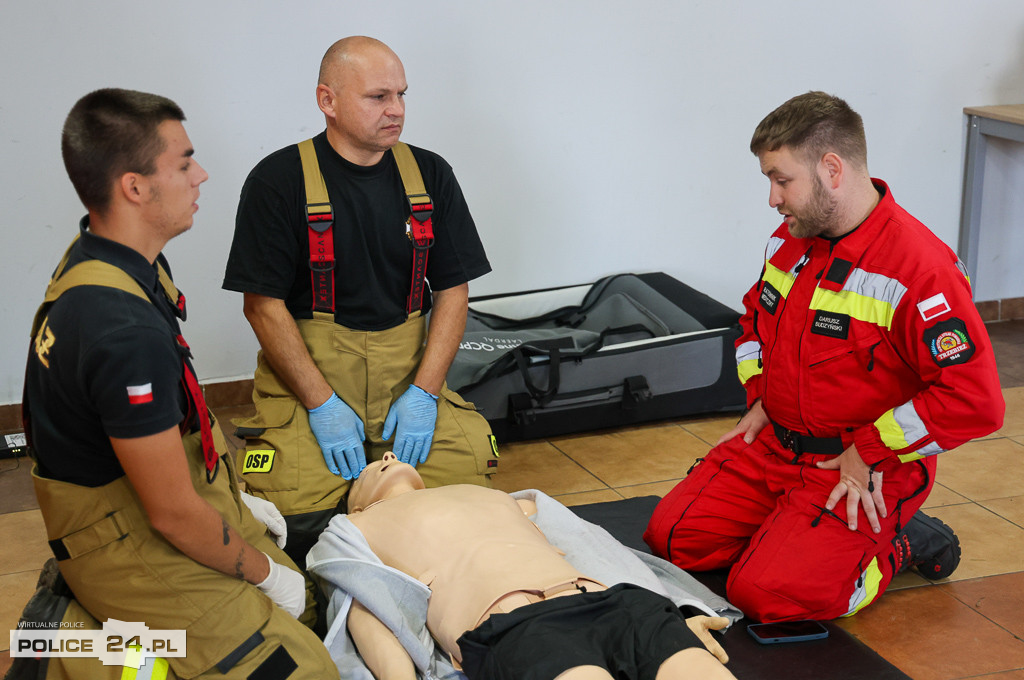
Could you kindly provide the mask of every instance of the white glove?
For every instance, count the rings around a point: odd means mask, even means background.
[[[278,606],[297,619],[305,610],[306,595],[305,580],[301,574],[277,563],[264,553],[267,558],[270,569],[268,576],[256,586]]]
[[[274,538],[279,548],[285,548],[287,537],[287,525],[283,517],[277,508],[272,502],[244,493],[240,493],[241,499],[249,509],[255,518],[266,526]]]

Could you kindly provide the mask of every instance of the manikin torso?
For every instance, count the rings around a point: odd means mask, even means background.
[[[428,585],[432,591],[428,609],[428,628],[448,654],[460,658],[456,641],[462,633],[477,626],[496,602],[508,594],[520,591],[539,594],[584,577],[568,563],[526,516],[517,502],[505,492],[472,485],[455,485],[410,491],[369,505],[348,517],[362,533],[373,551],[385,563]]]

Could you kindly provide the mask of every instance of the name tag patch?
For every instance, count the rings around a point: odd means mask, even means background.
[[[958,318],[953,318],[937,324],[925,330],[923,339],[938,366],[942,367],[965,363],[972,357],[975,351],[975,347],[968,334],[965,323]]]
[[[781,295],[778,290],[773,287],[770,283],[764,280],[760,298],[760,303],[763,308],[771,314],[774,315],[780,299]]]
[[[247,451],[242,470],[243,474],[248,473],[269,473],[273,465],[276,451],[272,449],[254,450]]]
[[[847,340],[850,326],[850,316],[846,314],[842,314],[823,310],[818,310],[815,315],[811,330],[812,333]]]

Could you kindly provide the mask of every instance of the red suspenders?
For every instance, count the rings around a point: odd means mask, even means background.
[[[410,293],[407,299],[407,315],[422,308],[425,276],[429,251],[434,242],[431,217],[433,210],[433,204],[425,189],[419,169],[409,147],[403,143],[397,143],[392,150],[395,156],[403,182],[411,212],[408,224],[407,233],[413,245],[413,258]]]
[[[313,296],[313,311],[333,314],[335,310],[335,267],[333,233],[334,214],[316,155],[311,138],[298,144],[305,183],[306,201],[305,210],[309,239],[309,263]],[[411,284],[406,307],[407,314],[420,310],[422,306],[429,249],[434,243],[431,217],[433,210],[432,200],[426,192],[418,166],[408,146],[400,141],[392,150],[399,168],[411,213],[407,226],[407,233],[413,248]]]

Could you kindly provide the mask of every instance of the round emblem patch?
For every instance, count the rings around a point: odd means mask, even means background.
[[[938,366],[947,366],[966,362],[974,353],[974,346],[967,333],[966,326],[959,318],[953,318],[936,325],[926,330],[923,339]]]

